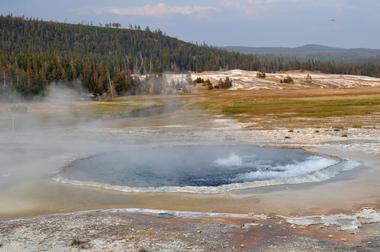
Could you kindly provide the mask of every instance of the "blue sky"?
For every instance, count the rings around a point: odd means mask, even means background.
[[[319,44],[349,48],[359,47],[380,48],[380,0],[374,0],[212,0],[175,0],[162,0],[158,1],[138,0],[1,0],[0,5],[0,13],[5,14],[23,15],[29,17],[36,17],[45,19],[72,22],[91,21],[95,24],[109,22],[120,22],[125,28],[129,24],[135,24],[145,27],[159,28],[169,35],[191,42],[204,42],[218,46],[232,45],[253,46],[288,46],[293,47],[308,44]]]

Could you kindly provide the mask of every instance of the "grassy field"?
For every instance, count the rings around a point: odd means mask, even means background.
[[[231,116],[243,114],[260,115],[266,115],[270,114],[278,118],[301,117],[328,117],[337,116],[360,115],[368,115],[379,110],[380,98],[375,99],[360,99],[338,100],[300,100],[284,99],[250,102],[234,102],[230,105],[224,105],[222,108],[222,112],[226,115]]]
[[[201,107],[214,114],[222,114],[240,121],[250,123],[251,127],[259,129],[287,128],[289,129],[307,127],[330,127],[342,129],[350,127],[356,128],[365,127],[378,127],[380,123],[380,88],[332,89],[319,89],[277,90],[252,90],[248,91],[214,90],[201,90],[196,94],[184,96],[139,96],[119,97],[109,101],[80,101],[70,102],[66,104],[41,102],[32,102],[20,104],[28,107],[28,113],[19,116],[24,118],[28,116],[40,123],[52,121],[62,124],[71,124],[99,118],[109,118],[127,115],[133,111],[150,107],[160,106],[172,99],[180,99],[191,106]],[[5,127],[9,128],[11,116],[9,108],[15,104],[0,103],[0,128]],[[183,111],[187,117],[191,116],[188,112]]]
[[[115,98],[111,101],[101,101],[86,103],[81,103],[83,104],[78,103],[75,108],[77,112],[81,113],[77,108],[84,109],[86,114],[89,114],[93,116],[105,116],[109,117],[116,116],[122,116],[127,114],[134,110],[146,108],[154,106],[158,106],[162,104],[162,100],[157,97],[133,96],[127,97],[119,97]]]
[[[316,126],[320,127],[328,125],[331,126],[338,123],[347,127],[375,126],[379,123],[380,109],[380,89],[376,88],[365,88],[361,89],[347,89],[333,90],[334,89],[323,90],[319,89],[315,90],[311,89],[305,90],[253,91],[206,91],[202,93],[202,100],[198,103],[203,107],[215,113],[221,113],[227,116],[246,122],[253,122],[257,123],[259,127],[271,128],[276,127],[307,127]]]

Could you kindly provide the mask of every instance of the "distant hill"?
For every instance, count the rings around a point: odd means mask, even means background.
[[[130,91],[133,85],[129,79],[131,74],[157,74],[167,71],[180,72],[214,70],[236,68],[251,70],[257,68],[259,60],[256,56],[236,53],[214,47],[189,43],[166,35],[159,30],[152,31],[148,28],[142,30],[139,26],[126,29],[119,26],[108,27],[54,22],[7,15],[9,16],[0,16],[0,75],[1,81],[0,96],[4,89],[13,89],[25,95],[38,95],[43,93],[49,83],[54,82],[76,83],[94,93],[100,95],[109,91],[109,82],[111,78],[118,92]]]
[[[293,48],[285,47],[253,47],[231,46],[224,47],[222,48],[232,52],[237,52],[245,54],[249,54],[278,56],[295,57],[302,59],[329,60],[336,60],[346,62],[361,62],[380,61],[380,49],[374,49],[358,48],[348,49],[324,46],[322,45],[315,45],[311,44]]]
[[[102,57],[103,61],[112,56],[113,62],[120,61],[124,68],[140,73],[170,71],[184,71],[189,70],[196,71],[209,70],[229,67],[234,68],[239,68],[243,67],[256,59],[255,57],[230,52],[214,47],[192,44],[164,34],[159,30],[152,31],[148,28],[144,29],[137,27],[130,29],[105,27],[44,21],[40,20],[9,16],[0,16],[0,52],[7,53],[24,53],[55,54],[87,56],[95,56]]]

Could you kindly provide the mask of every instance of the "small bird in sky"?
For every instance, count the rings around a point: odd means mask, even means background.
[[[337,20],[333,19],[328,20],[331,22],[335,22]]]

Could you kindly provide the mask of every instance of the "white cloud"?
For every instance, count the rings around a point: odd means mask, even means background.
[[[243,14],[244,17],[249,18],[255,19],[269,17],[273,11],[280,9],[278,8],[283,8],[287,9],[287,7],[302,6],[300,5],[312,3],[318,1],[322,0],[224,0],[223,3],[224,8],[237,11]]]
[[[296,3],[294,4],[300,3],[304,3],[311,2],[311,0],[247,0],[248,3],[255,5],[263,5],[278,4],[282,3],[283,4],[287,4]]]
[[[226,6],[236,7],[237,6],[241,6],[239,7],[246,6],[263,6],[267,5],[284,4],[297,4],[310,2],[313,0],[225,0],[224,2]]]
[[[206,6],[194,5],[180,6],[174,5],[170,5],[163,3],[159,3],[152,5],[149,4],[140,7],[122,8],[118,7],[114,7],[102,8],[96,9],[96,11],[102,13],[106,13],[120,15],[127,15],[149,17],[164,17],[168,16],[177,15],[192,16],[201,17],[210,12],[216,10],[214,7]]]
[[[335,9],[336,7],[336,11],[339,13],[344,13],[348,11],[351,11],[356,9],[355,7],[349,4],[341,3],[337,3]]]

